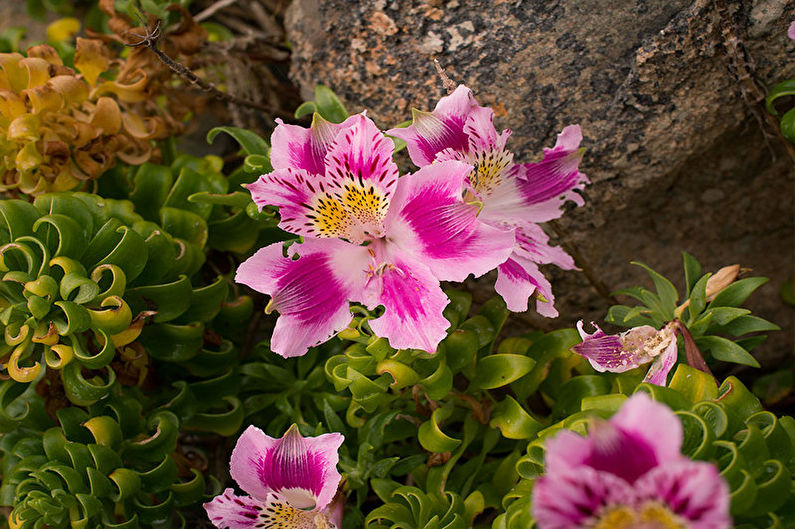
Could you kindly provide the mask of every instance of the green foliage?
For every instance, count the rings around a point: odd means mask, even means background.
[[[795,79],[788,79],[774,86],[770,91],[765,101],[765,104],[768,112],[775,116],[780,115],[774,104],[779,99],[795,96]],[[780,117],[780,129],[783,136],[788,140],[795,143],[795,107],[791,107]]]
[[[349,115],[343,104],[333,91],[324,85],[317,85],[315,88],[315,100],[305,102],[298,107],[295,112],[295,116],[297,119],[317,113],[324,119],[333,123],[342,123]]]
[[[650,276],[655,286],[655,293],[643,287],[634,287],[617,291],[614,295],[626,295],[640,302],[637,306],[614,305],[610,308],[606,320],[617,325],[632,327],[647,325],[659,328],[669,321],[678,320],[684,324],[701,352],[709,352],[712,359],[759,367],[757,360],[751,355],[751,351],[766,339],[759,333],[781,329],[778,326],[759,317],[751,315],[751,310],[740,307],[751,294],[768,280],[762,277],[748,277],[723,285],[720,277],[717,284],[709,279],[714,275],[709,273],[702,275],[701,265],[688,252],[683,252],[685,282],[686,286],[682,304],[677,306],[681,296],[672,282],[642,263],[634,263],[644,268]]]

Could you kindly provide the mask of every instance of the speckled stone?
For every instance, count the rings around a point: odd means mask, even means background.
[[[795,173],[779,138],[769,129],[767,142],[745,98],[728,40],[740,38],[762,88],[795,75],[795,45],[785,33],[795,14],[795,4],[783,0],[723,1],[723,17],[713,0],[626,1],[590,0],[358,0],[294,0],[287,17],[288,36],[293,47],[292,76],[308,99],[316,82],[328,85],[340,95],[353,112],[365,108],[385,128],[410,118],[411,107],[429,110],[444,92],[430,60],[437,57],[453,80],[470,85],[481,103],[495,106],[498,126],[514,129],[509,145],[519,161],[533,161],[566,124],[581,123],[588,152],[582,167],[594,183],[585,190],[587,206],[567,213],[554,227],[560,240],[578,251],[582,264],[611,290],[647,281],[642,271],[628,263],[640,259],[682,283],[680,249],[686,249],[703,262],[706,271],[737,262],[773,279],[751,302],[752,308],[784,327],[759,352],[774,362],[793,352],[794,310],[784,305],[776,292],[794,271],[795,251],[793,208]],[[557,322],[526,314],[515,331],[530,324],[548,328],[584,319],[602,320],[609,303],[582,274],[549,268],[562,316]],[[478,298],[489,295],[488,277],[472,283]]]

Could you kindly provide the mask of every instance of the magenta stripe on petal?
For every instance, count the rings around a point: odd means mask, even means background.
[[[261,508],[261,504],[253,498],[246,496],[236,496],[231,488],[227,488],[223,494],[217,496],[212,500],[203,505],[211,522],[219,529],[250,529],[255,528],[260,521],[259,516]]]
[[[450,160],[432,164],[402,178],[393,205],[394,211],[387,220],[390,241],[428,266],[439,280],[463,281],[469,274],[479,276],[494,268],[507,259],[514,245],[514,235],[510,230],[488,226],[477,219],[478,205],[463,203],[461,196],[464,181],[471,167],[464,163]]]
[[[729,515],[730,497],[728,484],[720,475],[716,467],[710,463],[682,459],[678,461],[659,466],[645,475],[634,484],[639,505],[645,502],[659,502],[666,506],[675,514],[687,522],[689,529],[728,529],[733,525]]]
[[[280,313],[271,341],[271,350],[285,357],[302,355],[311,347],[324,342],[348,325],[351,319],[347,300],[358,298],[366,278],[365,272],[369,258],[366,248],[354,245],[335,239],[308,239],[302,244],[295,244],[290,249],[291,254],[298,252],[301,256],[296,260],[282,255],[282,244],[278,243],[261,249],[238,267],[235,280],[271,296],[270,306]]]
[[[583,463],[597,470],[609,472],[620,477],[631,484],[641,476],[658,464],[655,451],[652,446],[643,438],[631,432],[627,432],[617,427],[610,422],[597,422],[593,423],[589,433],[589,438],[591,442],[591,452]]]
[[[387,338],[391,346],[397,349],[420,349],[433,353],[446,334],[449,323],[442,314],[445,307],[449,301],[441,289],[439,282],[426,266],[403,255],[391,257],[371,279],[371,286],[378,303],[385,305],[385,312],[381,317],[370,321],[371,329],[379,336]]]
[[[308,129],[300,126],[284,124],[279,118],[275,119],[278,125],[271,136],[271,147],[270,156],[272,165],[276,170],[283,169],[300,169],[305,170],[312,174],[324,174],[324,159],[329,149],[339,133],[350,126],[351,122],[350,118],[341,124],[330,123],[317,114],[313,118],[312,126]]]
[[[640,392],[633,395],[610,420],[611,424],[643,440],[648,446],[652,446],[657,460],[662,463],[679,460],[683,433],[681,422],[666,405],[654,401],[644,393]]]
[[[532,490],[532,513],[539,529],[583,529],[605,506],[632,502],[634,495],[631,486],[620,478],[610,473],[597,471],[588,467],[579,467],[574,471],[554,474],[550,473],[537,480]]]
[[[281,439],[273,439],[254,426],[250,426],[241,436],[233,451],[230,463],[231,475],[242,488],[254,497],[262,501],[271,493],[277,493],[283,497],[294,507],[300,509],[323,509],[331,502],[341,479],[336,467],[338,460],[338,451],[344,439],[341,434],[333,433],[307,438],[302,437],[294,425]]]
[[[306,444],[294,425],[275,445],[273,449],[265,454],[258,462],[258,474],[262,483],[266,483],[275,492],[283,494],[294,507],[302,509],[312,509],[316,507],[316,500],[322,489],[325,468],[323,464],[322,455],[308,450]]]

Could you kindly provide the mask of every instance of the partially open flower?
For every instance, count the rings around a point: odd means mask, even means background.
[[[252,425],[243,433],[233,451],[230,464],[232,477],[249,496],[236,496],[231,488],[204,505],[210,519],[217,528],[224,529],[242,529],[268,527],[277,527],[287,529],[316,529],[334,527],[326,511],[338,488],[340,475],[336,469],[338,450],[344,439],[340,433],[323,434],[317,437],[303,438],[294,424],[281,439],[274,439]]]
[[[681,423],[671,410],[641,392],[631,397],[610,421],[594,423],[587,438],[565,429],[547,443],[546,462],[546,475],[536,482],[532,494],[532,512],[539,529],[728,529],[731,525],[729,487],[713,464],[689,460],[680,453],[683,434]]]
[[[583,342],[571,348],[574,352],[588,359],[592,366],[599,372],[607,371],[621,373],[648,363],[653,362],[644,380],[657,385],[666,385],[666,376],[677,360],[677,343],[674,325],[670,324],[658,330],[650,326],[637,327],[617,335],[609,335],[593,324],[597,331],[589,335],[584,329],[582,319],[576,324]]]

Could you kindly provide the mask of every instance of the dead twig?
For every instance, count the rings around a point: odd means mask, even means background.
[[[198,23],[209,18],[219,11],[231,5],[235,4],[239,0],[219,0],[208,7],[193,17]]]
[[[145,19],[139,14],[142,24],[145,29],[145,34],[141,34],[130,32],[128,34],[138,39],[136,42],[126,43],[127,47],[146,47],[156,55],[158,59],[184,80],[210,94],[217,99],[241,106],[251,108],[282,117],[291,118],[293,117],[271,106],[244,99],[217,89],[214,84],[203,80],[187,67],[173,59],[156,46],[161,35],[161,20],[157,20],[153,28],[149,29]]]
[[[456,87],[456,83],[451,80],[447,75],[445,71],[441,66],[438,59],[434,59],[433,62],[438,74],[439,75],[448,94],[450,94],[454,91]]]

